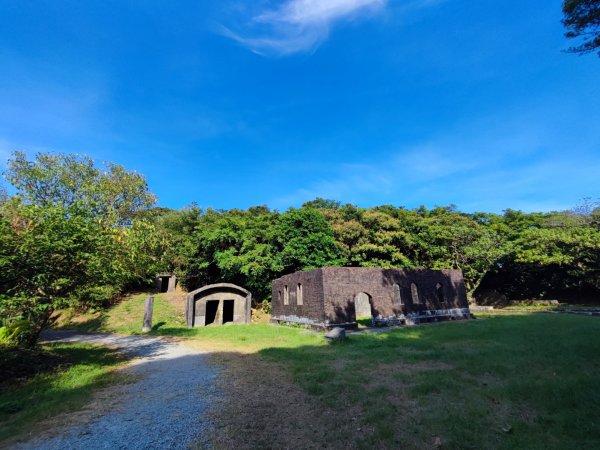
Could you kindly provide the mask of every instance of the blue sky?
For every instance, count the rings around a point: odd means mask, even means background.
[[[11,151],[85,153],[100,162],[112,161],[143,173],[164,207],[179,208],[196,201],[200,206],[229,209],[265,204],[280,211],[320,196],[364,206],[387,204],[410,207],[455,204],[460,210],[499,212],[506,208],[541,211],[569,209],[584,197],[600,197],[600,59],[595,55],[578,56],[562,52],[569,44],[562,33],[560,1],[384,0],[127,1],[3,0],[0,4],[0,166],[4,166]]]

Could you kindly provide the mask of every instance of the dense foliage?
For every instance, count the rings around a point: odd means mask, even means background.
[[[152,207],[156,199],[148,190],[144,177],[111,163],[106,171],[98,170],[89,158],[69,155],[40,155],[28,162],[23,154],[15,153],[5,177],[16,187],[16,196],[0,195],[0,325],[29,331],[26,342],[33,344],[55,309],[67,306],[97,309],[126,289],[150,283],[157,272],[175,272],[186,288],[193,289],[206,284],[228,281],[251,289],[257,302],[270,298],[270,280],[291,272],[325,266],[405,268],[462,269],[469,292],[484,303],[489,297],[514,299],[537,298],[588,301],[600,293],[600,205],[588,199],[573,211],[529,214],[507,209],[503,214],[461,213],[452,206],[410,209],[387,205],[367,209],[320,198],[281,213],[262,206],[241,210],[202,210],[194,205],[179,211]],[[5,327],[4,336],[14,335]]]
[[[174,252],[178,259],[172,266],[189,289],[209,283],[227,280],[246,286],[254,292],[258,299],[269,298],[271,279],[295,271],[330,265],[361,267],[421,267],[437,269],[462,269],[469,293],[478,294],[483,301],[487,290],[495,290],[512,299],[539,298],[566,298],[583,301],[597,296],[600,289],[600,209],[597,203],[589,202],[574,211],[551,213],[524,213],[508,209],[503,215],[483,213],[466,214],[449,207],[407,209],[388,205],[371,208],[361,208],[319,199],[280,214],[265,207],[226,211],[203,210],[168,212],[170,227],[180,221],[186,224],[188,232],[179,235],[178,249]]]
[[[591,52],[600,49],[600,0],[564,0],[562,8],[564,15],[563,23],[567,29],[566,37],[571,38],[582,38],[582,44],[570,48],[569,51],[582,54]]]
[[[16,189],[16,195],[0,202],[0,317],[5,335],[13,336],[15,341],[33,345],[55,309],[72,305],[82,307],[100,307],[130,285],[146,282],[151,274],[162,268],[159,261],[164,241],[151,223],[135,218],[155,202],[142,176],[111,163],[106,171],[97,170],[89,158],[70,155],[38,155],[34,161],[27,161],[22,153],[16,152],[10,161],[5,176]],[[28,322],[30,327],[20,327],[24,332],[19,335],[7,332],[15,322],[23,323]]]

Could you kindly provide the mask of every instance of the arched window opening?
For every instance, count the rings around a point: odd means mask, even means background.
[[[402,305],[403,303],[401,295],[401,290],[399,285],[398,284],[394,284],[393,287],[394,303],[397,305]]]
[[[415,283],[411,283],[410,287],[411,289],[412,303],[415,304],[420,304],[419,294],[417,285]]]
[[[441,283],[437,283],[436,286],[436,295],[440,303],[445,303],[446,301],[446,299],[444,293],[444,288],[442,284]]]
[[[302,284],[300,283],[298,283],[297,288],[297,305],[303,305],[303,291]]]
[[[286,284],[284,287],[284,305],[289,305],[289,294],[288,287]]]

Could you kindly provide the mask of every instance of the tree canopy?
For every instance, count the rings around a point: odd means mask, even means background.
[[[17,196],[0,201],[0,324],[17,320],[27,320],[31,325],[26,342],[33,344],[55,310],[67,306],[85,307],[103,305],[129,286],[146,282],[155,273],[163,269],[165,240],[153,224],[143,220],[141,214],[154,204],[155,198],[149,191],[144,177],[114,164],[109,164],[105,171],[96,168],[90,157],[56,154],[38,154],[33,161],[28,161],[23,153],[16,152],[9,162],[5,177],[16,188]]]
[[[600,48],[600,0],[564,0],[562,7],[564,17],[562,21],[567,30],[565,37],[572,39],[579,38],[583,41],[578,45],[569,48],[568,51],[575,53],[583,54],[592,52]]]
[[[33,161],[28,161],[24,152],[14,152],[9,162],[5,177],[16,189],[18,194],[25,202],[41,206],[56,205],[67,207],[77,205],[88,213],[101,218],[109,225],[120,225],[129,224],[137,214],[152,207],[156,202],[156,198],[149,190],[144,176],[113,163],[108,163],[104,169],[96,168],[92,159],[83,155],[38,153]]]
[[[409,209],[390,205],[366,208],[319,198],[281,213],[264,206],[227,210],[201,209],[195,205],[179,210],[153,207],[155,200],[143,176],[111,163],[102,171],[86,156],[38,154],[32,162],[21,153],[14,153],[6,175],[18,194],[0,194],[0,325],[24,320],[32,325],[28,342],[32,344],[57,308],[70,307],[82,309],[101,307],[129,289],[150,284],[157,272],[174,272],[188,290],[218,282],[230,282],[249,288],[257,301],[270,299],[270,280],[295,271],[327,266],[406,268],[461,269],[470,294],[483,300],[485,291],[493,290],[513,299],[540,298],[591,298],[600,294],[600,202],[586,199],[571,211],[544,213],[526,213],[509,209],[502,214],[460,212],[453,206]]]

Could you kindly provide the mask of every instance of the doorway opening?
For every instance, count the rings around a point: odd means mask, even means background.
[[[168,292],[169,283],[170,277],[160,277],[161,282],[160,283],[160,293],[164,293]]]
[[[355,315],[356,321],[360,324],[364,325],[369,326],[372,320],[372,313],[370,297],[367,293],[361,292],[356,295],[354,299]]]
[[[213,300],[211,301],[207,301],[206,304],[206,308],[205,325],[209,325],[215,322],[217,315],[219,305],[219,301],[217,300]]]
[[[436,285],[436,295],[438,299],[439,303],[446,303],[446,301],[444,293],[444,288],[442,284],[438,283]]]
[[[223,303],[223,324],[234,321],[234,300],[224,300]]]

